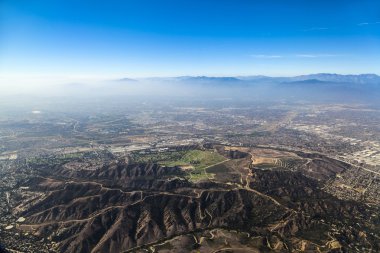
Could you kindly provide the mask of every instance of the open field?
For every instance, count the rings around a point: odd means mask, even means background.
[[[195,150],[181,151],[174,151],[162,152],[151,154],[133,155],[132,160],[137,163],[145,163],[143,162],[157,163],[169,167],[179,166],[184,168],[189,174],[189,178],[193,181],[198,181],[204,179],[210,178],[210,176],[205,169],[209,167],[220,163],[227,160],[226,158],[216,152],[209,150]]]

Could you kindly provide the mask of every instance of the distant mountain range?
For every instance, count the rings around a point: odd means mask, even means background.
[[[151,82],[156,81],[187,83],[214,84],[218,83],[221,84],[235,84],[262,83],[296,83],[300,84],[323,83],[339,83],[362,84],[380,84],[380,76],[373,74],[347,75],[334,74],[326,73],[321,73],[317,74],[303,75],[291,77],[272,77],[259,75],[257,76],[228,76],[220,77],[198,76],[189,76],[169,77],[147,78],[133,79],[127,78],[123,78],[116,81],[124,82],[149,81]]]
[[[184,97],[192,97],[198,99],[204,99],[208,100],[226,98],[239,101],[243,99],[247,100],[276,101],[284,100],[293,101],[332,102],[354,102],[380,104],[380,76],[373,74],[349,75],[345,75],[321,73],[321,74],[304,75],[289,77],[247,76],[227,76],[221,77],[199,76],[161,77],[143,78],[127,78],[89,83],[71,83],[58,86],[56,90],[49,91],[47,94],[56,94],[59,96],[95,97],[116,96],[122,96],[127,95],[136,97],[141,96],[149,96],[158,100],[168,96],[177,98]]]
[[[380,84],[380,76],[373,74],[350,75],[344,75],[334,74],[323,73],[319,74],[315,74],[299,76],[292,78],[298,81],[314,79],[320,81],[329,82],[344,83],[348,83],[369,84]]]
[[[124,82],[137,82],[138,80],[130,78],[122,78],[115,81]]]
[[[207,97],[211,98],[218,97],[225,97],[239,99],[248,97],[252,99],[269,101],[273,101],[285,99],[290,100],[301,100],[319,102],[341,102],[380,103],[380,76],[373,74],[347,75],[324,73],[304,75],[289,77],[249,76],[227,76],[221,77],[199,76],[159,77],[158,78],[120,79],[118,86],[141,88],[146,95],[146,90],[154,89],[166,94],[185,95],[191,95],[195,97]]]

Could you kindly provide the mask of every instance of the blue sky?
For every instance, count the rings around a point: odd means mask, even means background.
[[[29,79],[47,77],[52,79],[67,78],[100,78],[191,75],[212,75],[217,76],[261,74],[275,76],[285,76],[320,72],[349,73],[380,73],[380,1],[374,0],[301,0],[270,0],[254,1],[198,0],[186,1],[182,0],[90,1],[56,0],[0,0],[0,75],[4,78]]]

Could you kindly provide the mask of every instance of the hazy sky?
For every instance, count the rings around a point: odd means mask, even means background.
[[[89,78],[164,76],[189,75],[254,75],[258,74],[279,76],[323,72],[348,73],[380,73],[380,0],[304,0],[300,1],[288,0],[243,1],[235,0],[159,0],[114,1],[32,0],[0,0],[0,74],[3,81],[16,79],[31,82],[35,80],[63,80]]]

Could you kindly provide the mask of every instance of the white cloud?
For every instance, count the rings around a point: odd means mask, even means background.
[[[380,21],[376,22],[366,22],[356,24],[359,26],[373,25],[376,24],[380,24]]]
[[[316,55],[308,54],[297,54],[296,57],[303,58],[316,58],[317,56]]]
[[[331,54],[296,54],[295,57],[302,58],[316,58],[331,57],[336,57],[339,55]]]
[[[313,27],[311,28],[302,30],[306,32],[309,31],[316,31],[323,30],[327,30],[330,28],[322,27]]]

